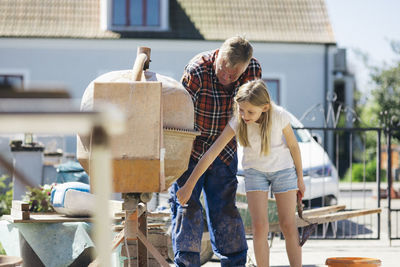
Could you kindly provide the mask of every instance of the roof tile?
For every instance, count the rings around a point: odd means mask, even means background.
[[[170,0],[170,30],[166,32],[116,32],[100,30],[100,0],[0,0],[0,37],[73,38],[160,38],[222,40],[238,34],[244,35],[250,40],[268,42],[336,43],[327,12],[324,0],[185,0]]]

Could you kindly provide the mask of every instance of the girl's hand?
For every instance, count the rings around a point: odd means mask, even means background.
[[[305,185],[303,179],[298,179],[297,183],[298,185],[298,195],[299,193],[302,199],[304,197],[305,189],[306,191]]]
[[[178,190],[176,194],[176,195],[181,206],[184,206],[188,201],[189,200],[192,193],[192,189],[190,189],[186,184]]]

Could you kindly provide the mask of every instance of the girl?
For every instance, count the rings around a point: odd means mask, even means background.
[[[246,194],[248,199],[248,205],[252,221],[254,251],[258,267],[269,266],[268,226],[268,193],[270,185],[276,199],[280,227],[285,237],[286,249],[291,267],[298,267],[302,265],[301,250],[295,218],[296,192],[302,197],[305,190],[303,179],[300,150],[290,123],[289,115],[283,108],[276,105],[272,102],[265,83],[261,80],[253,80],[241,86],[235,98],[235,115],[215,142],[200,160],[185,184],[177,193],[177,198],[183,207],[191,196],[193,188],[200,177],[207,169],[229,141],[236,135],[239,142],[243,147],[243,154],[242,165],[244,170]]]

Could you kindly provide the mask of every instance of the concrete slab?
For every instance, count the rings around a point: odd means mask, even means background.
[[[396,267],[400,266],[399,260],[398,256],[400,252],[400,241],[392,242],[392,247],[387,240],[308,240],[303,247],[302,255],[303,257],[303,267],[326,267],[325,263],[326,259],[334,257],[356,257],[375,258],[381,260],[382,264],[382,267]],[[270,267],[290,267],[287,257],[284,240],[282,240],[275,238],[270,253]],[[247,266],[254,266],[255,262],[252,240],[248,240],[249,249]],[[220,266],[219,260],[214,256],[213,259],[205,264],[204,267],[211,267]]]

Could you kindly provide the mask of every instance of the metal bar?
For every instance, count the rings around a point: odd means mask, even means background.
[[[388,185],[387,189],[388,209],[388,231],[389,239],[390,241],[392,237],[391,234],[391,194],[392,184],[391,165],[391,159],[392,161],[391,152],[391,130],[389,129],[388,128],[386,132],[387,136],[387,177]]]
[[[352,175],[353,165],[353,136],[352,132],[350,132],[349,141],[350,145],[349,146],[349,150],[350,168],[350,172]],[[352,209],[352,195],[353,197],[352,190],[352,184],[353,178],[351,174],[350,185],[350,209]]]
[[[378,189],[377,191],[378,197],[377,202],[378,200],[378,208],[382,207],[381,206],[381,186],[380,188],[381,182],[381,160],[382,162],[381,155],[381,130],[377,131],[378,134],[377,139],[377,154],[378,159],[377,164],[378,165],[376,169],[377,169],[378,181],[377,185]],[[376,238],[380,239],[380,214],[378,214],[378,237]]]
[[[308,200],[307,199],[308,203],[308,207],[311,208],[312,206],[310,205],[312,205],[311,201],[312,193],[312,178],[310,174],[310,188],[308,188],[309,192],[310,192],[310,196]],[[310,133],[312,137],[312,129],[310,132]],[[311,150],[310,149],[309,154],[311,154]],[[311,159],[311,156],[308,157]],[[272,193],[272,190],[271,191]]]
[[[339,142],[340,138],[339,140],[339,134],[336,134],[336,159],[335,158],[336,164],[336,169],[339,170],[339,152],[340,154],[339,146],[340,140]],[[339,173],[338,174],[339,176]]]
[[[362,137],[363,151],[363,207],[365,210],[366,206],[366,152],[365,141],[365,133]],[[363,226],[364,225],[366,224],[366,218],[367,217],[363,216],[364,222]],[[363,234],[365,234],[365,227],[363,227]]]
[[[399,236],[399,214],[400,213],[396,212],[396,236]],[[392,216],[392,213],[388,214],[391,216]]]

